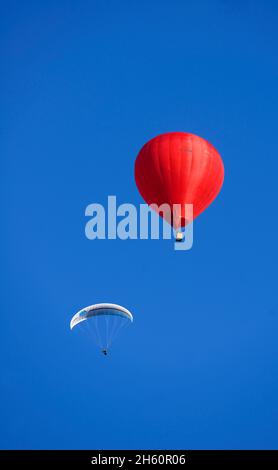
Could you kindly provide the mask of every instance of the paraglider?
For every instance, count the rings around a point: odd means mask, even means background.
[[[102,303],[89,306],[77,312],[72,318],[70,324],[70,329],[72,329],[79,325],[85,330],[89,332],[90,336],[94,338],[103,355],[107,356],[111,344],[119,334],[120,330],[133,321],[133,316],[130,311],[123,307],[115,304],[107,303]]]
[[[166,203],[170,208],[168,212],[159,213],[176,231],[176,240],[181,242],[182,234],[179,229],[187,225],[207,208],[216,197],[221,189],[224,178],[224,166],[218,151],[208,142],[197,135],[181,132],[170,132],[153,138],[142,147],[135,161],[135,179],[139,192],[148,205],[154,204],[159,207]],[[185,204],[193,204],[192,220],[187,216]],[[180,207],[179,211],[174,210],[176,204]]]

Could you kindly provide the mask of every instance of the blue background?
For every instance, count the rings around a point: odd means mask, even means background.
[[[2,255],[1,296],[1,448],[16,449],[66,448],[196,448],[277,448],[278,404],[277,199],[277,1],[130,1],[48,1],[10,1],[1,3],[1,192],[2,208],[1,249]],[[94,201],[106,205],[108,195],[117,195],[118,202],[142,203],[133,179],[134,160],[141,146],[153,136],[168,131],[188,131],[208,139],[219,151],[225,163],[225,182],[220,196],[194,223],[194,246],[190,252],[175,252],[171,241],[133,240],[91,241],[85,238],[85,207]],[[133,311],[136,321],[115,344],[109,358],[103,357],[86,337],[69,331],[70,316],[86,305],[104,301],[119,303]]]

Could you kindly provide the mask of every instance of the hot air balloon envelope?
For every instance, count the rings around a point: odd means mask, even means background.
[[[155,204],[159,207],[166,203],[171,207],[169,213],[158,212],[176,229],[186,226],[189,222],[185,208],[186,204],[193,204],[193,219],[206,209],[219,193],[224,179],[224,165],[218,152],[211,144],[202,138],[192,134],[180,132],[172,132],[157,136],[146,143],[140,151],[135,162],[135,178],[137,186],[142,197],[149,205]],[[174,205],[180,206],[180,211],[174,210]]]

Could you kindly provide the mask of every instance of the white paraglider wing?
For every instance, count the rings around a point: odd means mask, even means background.
[[[133,322],[133,316],[130,311],[123,307],[116,304],[105,303],[88,306],[77,312],[72,318],[70,324],[71,330],[80,324],[84,325],[86,329],[92,332],[95,339],[102,351],[106,353],[112,342],[124,326],[130,322]]]

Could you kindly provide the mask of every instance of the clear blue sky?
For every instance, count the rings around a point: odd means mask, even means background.
[[[15,449],[68,448],[188,448],[278,448],[278,347],[277,254],[277,30],[278,10],[277,1],[145,1],[48,1],[1,1],[1,183],[2,218],[1,239],[1,315],[1,448]],[[209,140],[223,156],[226,174],[223,190],[213,205],[194,222],[194,248],[188,252],[174,252],[171,241],[89,241],[84,234],[86,205],[92,202],[105,203],[108,194],[117,196],[119,202],[142,203],[134,182],[133,167],[137,152],[148,139],[167,131],[193,132]],[[86,337],[69,332],[69,319],[78,309],[90,304],[107,301],[120,303],[134,312],[135,322],[115,344],[110,358],[103,358]]]

